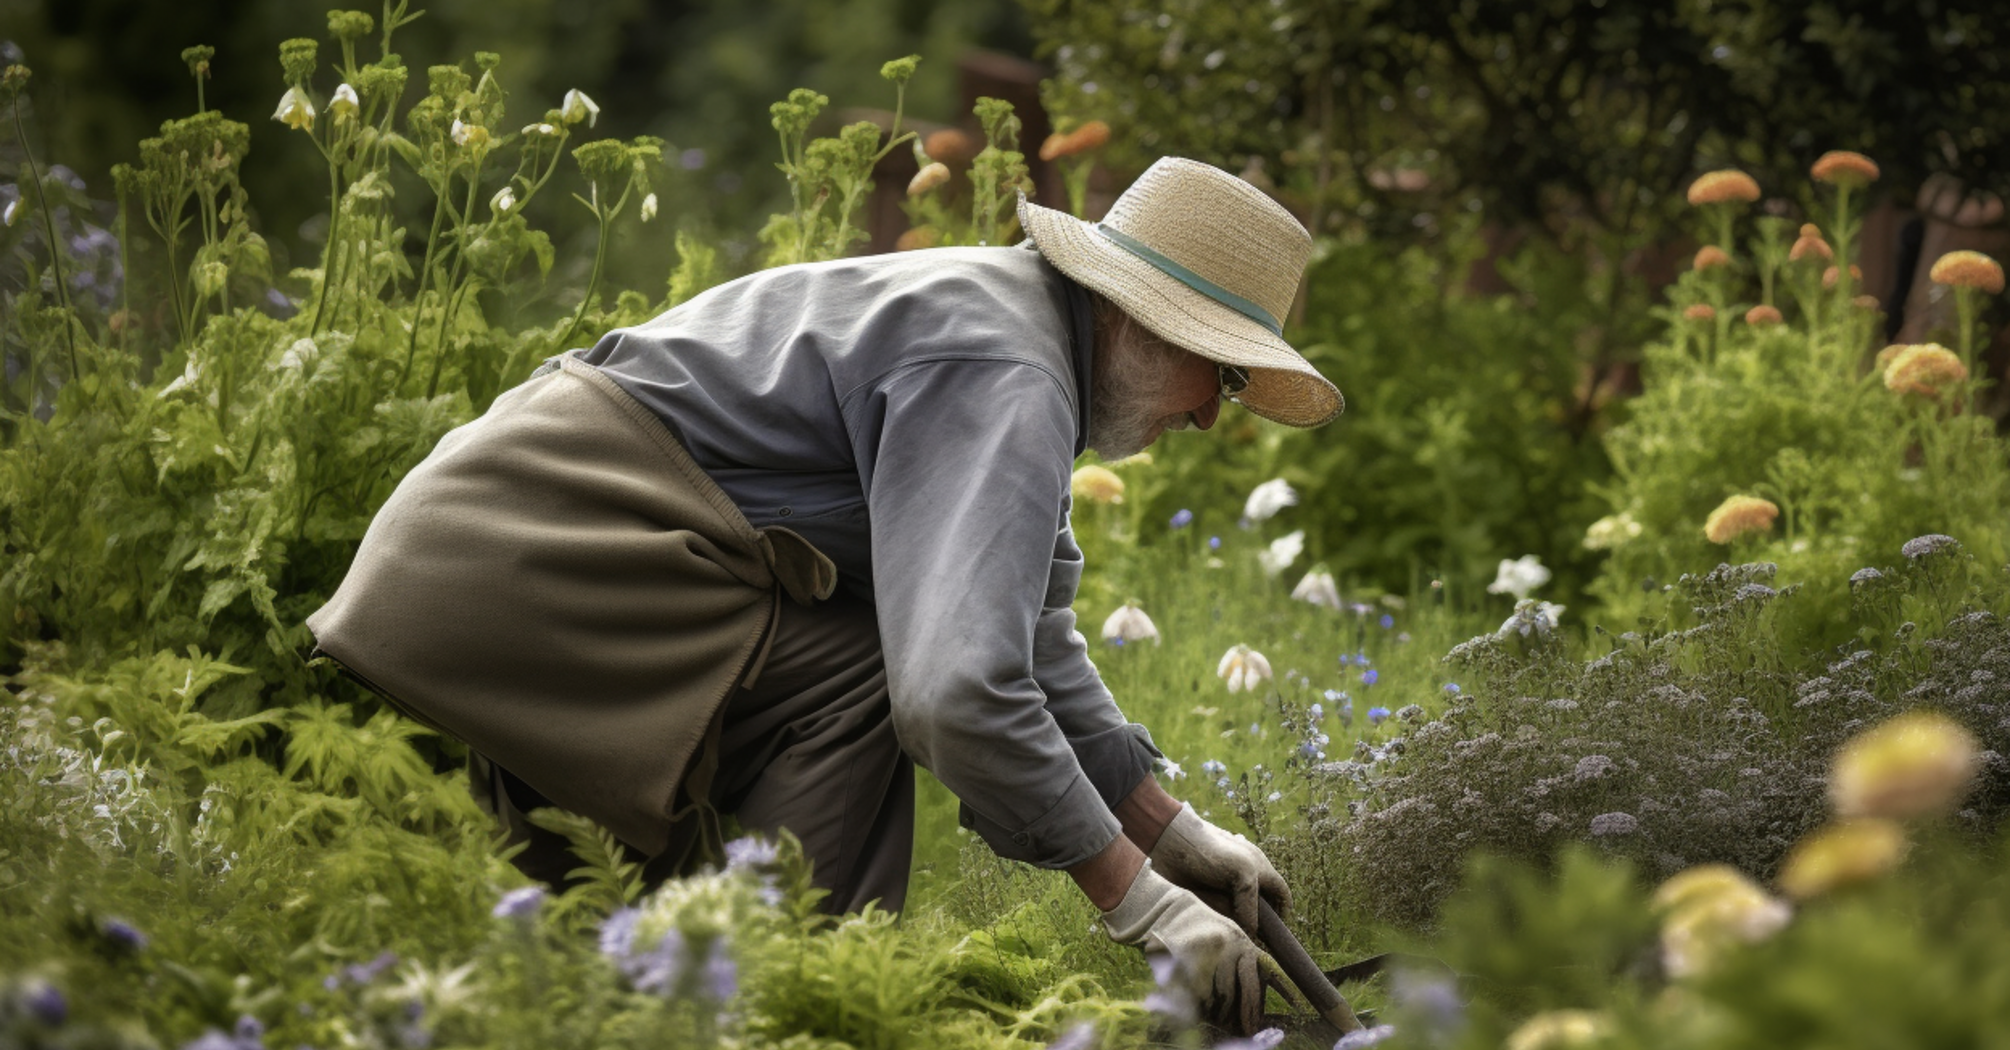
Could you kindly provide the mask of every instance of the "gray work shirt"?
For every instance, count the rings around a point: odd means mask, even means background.
[[[834,561],[844,585],[875,602],[896,730],[905,750],[963,800],[963,819],[1002,856],[1065,868],[1097,854],[1121,832],[1111,808],[1148,773],[1158,754],[1144,728],[1127,722],[1093,667],[1071,609],[1083,564],[1068,522],[1071,471],[1086,435],[1093,328],[1088,294],[1034,251],[1011,248],[943,248],[769,269],[717,287],[637,327],[614,330],[579,355],[661,417],[756,527],[782,525],[807,538]]]

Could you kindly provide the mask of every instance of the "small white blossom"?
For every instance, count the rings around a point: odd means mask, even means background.
[[[20,203],[19,198],[8,202],[5,207],[4,212],[0,212],[0,224],[10,227],[14,224]]]
[[[1148,615],[1134,604],[1128,603],[1116,610],[1105,620],[1101,633],[1104,640],[1112,643],[1123,644],[1149,639],[1155,644],[1162,644],[1158,630]]]
[[[1272,677],[1271,665],[1263,655],[1245,645],[1237,644],[1225,653],[1218,665],[1217,676],[1226,680],[1228,692],[1233,693],[1244,690],[1254,691],[1258,683]]]
[[[554,136],[558,135],[558,129],[550,123],[540,122],[527,125],[522,129],[522,134],[526,136],[534,135],[547,136]]]
[[[1278,575],[1292,563],[1303,550],[1304,534],[1303,530],[1298,530],[1272,541],[1267,549],[1258,553],[1258,558],[1266,574],[1273,577]]]
[[[1325,570],[1314,570],[1307,573],[1290,594],[1293,599],[1337,610],[1343,606],[1333,576]]]
[[[517,206],[517,199],[512,186],[506,185],[491,198],[489,204],[492,210],[498,217],[505,216],[512,212]]]
[[[569,124],[575,124],[585,120],[591,128],[596,123],[600,107],[585,93],[577,89],[570,89],[563,98],[560,109],[562,119]]]
[[[1261,522],[1273,516],[1284,508],[1298,503],[1298,495],[1284,479],[1278,478],[1263,483],[1256,487],[1247,499],[1242,517],[1252,523]]]
[[[649,222],[657,215],[658,207],[658,199],[656,194],[652,192],[645,196],[640,207],[640,217],[642,222]]]
[[[1530,599],[1522,599],[1517,602],[1514,612],[1503,624],[1497,633],[1502,639],[1517,634],[1525,638],[1532,635],[1547,636],[1558,626],[1566,606]]]
[[[1518,600],[1527,598],[1530,592],[1551,580],[1551,572],[1541,564],[1538,556],[1530,554],[1515,560],[1504,559],[1500,561],[1496,580],[1487,587],[1488,593],[1501,594],[1513,594]]]
[[[1609,515],[1600,519],[1589,527],[1582,542],[1583,547],[1590,550],[1611,549],[1640,536],[1643,530],[1643,526],[1626,511],[1616,515]]]
[[[1183,779],[1186,775],[1182,767],[1176,762],[1170,759],[1161,759],[1159,772],[1171,780]]]
[[[468,124],[457,118],[451,124],[450,135],[456,145],[467,148],[475,148],[485,145],[489,139],[489,134],[486,128],[480,125]]]
[[[354,87],[345,82],[339,85],[329,102],[328,107],[330,113],[340,121],[354,116],[360,109],[360,100]]]
[[[296,88],[289,88],[282,96],[272,118],[293,128],[303,130],[311,130],[316,114],[315,108],[305,93]]]

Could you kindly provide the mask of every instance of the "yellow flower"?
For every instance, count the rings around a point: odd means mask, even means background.
[[[1661,937],[1663,963],[1669,974],[1678,978],[1703,973],[1733,945],[1760,941],[1782,929],[1792,915],[1788,904],[1771,896],[1736,869],[1720,863],[1693,867],[1667,880],[1652,898],[1655,910],[1664,914]]]
[[[456,118],[450,127],[450,136],[455,144],[464,148],[479,149],[486,146],[489,140],[488,129],[480,125],[468,124]]]
[[[1760,193],[1759,186],[1751,176],[1737,169],[1725,169],[1706,173],[1695,180],[1688,189],[1687,200],[1692,205],[1702,205],[1729,202],[1752,202],[1758,200]]]
[[[282,96],[272,118],[292,128],[300,130],[311,130],[316,116],[315,108],[305,93],[296,88],[289,88]]]
[[[1051,134],[1042,144],[1039,153],[1040,160],[1047,161],[1099,148],[1107,143],[1110,137],[1110,127],[1102,120],[1092,120],[1071,132]]]
[[[1893,358],[1908,348],[1910,344],[1898,344],[1894,343],[1886,346],[1878,351],[1874,361],[1874,369],[1880,373],[1884,372]]]
[[[1716,314],[1713,306],[1698,303],[1684,309],[1683,316],[1688,319],[1699,321],[1710,321],[1715,319]]]
[[[1831,266],[1824,271],[1822,282],[1823,288],[1833,288],[1839,279],[1839,267]],[[1851,279],[1855,282],[1861,283],[1862,275],[1860,268],[1852,264],[1849,268]]]
[[[1903,858],[1908,847],[1904,829],[1893,821],[1871,818],[1833,823],[1805,837],[1790,850],[1777,879],[1780,889],[1794,900],[1806,900],[1846,886],[1868,881],[1894,868]]]
[[[1969,372],[1956,354],[1937,344],[1920,344],[1900,347],[1898,352],[1890,358],[1884,369],[1884,383],[1888,389],[1901,394],[1914,394],[1937,398],[1945,391],[1965,381]]]
[[[1599,1012],[1580,1010],[1551,1010],[1532,1016],[1506,1038],[1503,1050],[1549,1050],[1590,1044],[1606,1037],[1612,1028],[1609,1018]]]
[[[1833,250],[1821,235],[1819,228],[1812,224],[1804,224],[1800,229],[1799,236],[1789,251],[1789,259],[1796,262],[1812,258],[1817,258],[1824,261],[1833,259]]]
[[[1753,307],[1746,312],[1745,319],[1747,324],[1756,327],[1760,326],[1775,325],[1783,323],[1783,317],[1778,309],[1769,305],[1761,304]]]
[[[1988,255],[1973,250],[1959,250],[1943,254],[1930,269],[1930,280],[1946,285],[1979,289],[1992,295],[2001,293],[2005,286],[2004,271],[2000,264]]]
[[[1696,252],[1692,265],[1694,270],[1701,271],[1714,267],[1728,265],[1731,260],[1724,250],[1714,245],[1705,245]]]
[[[950,169],[942,162],[931,162],[921,168],[911,180],[907,188],[907,195],[911,197],[922,195],[943,185],[950,177]]]
[[[1777,505],[1768,500],[1751,496],[1737,495],[1727,499],[1708,516],[1704,528],[1706,537],[1711,543],[1726,544],[1743,535],[1770,530],[1780,512]]]
[[[1879,166],[1865,155],[1853,151],[1833,150],[1825,153],[1815,161],[1811,168],[1811,174],[1816,180],[1854,188],[1864,186],[1880,177]]]
[[[1125,485],[1120,477],[1106,467],[1092,464],[1074,470],[1071,480],[1071,489],[1075,497],[1100,503],[1113,504],[1122,502]]]
[[[1980,766],[1979,744],[1967,729],[1943,715],[1923,710],[1900,715],[1851,739],[1836,753],[1830,773],[1829,795],[1839,816],[1902,818],[1950,813],[1967,793]]]

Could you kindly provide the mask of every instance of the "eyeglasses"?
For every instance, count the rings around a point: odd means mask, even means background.
[[[1249,372],[1242,367],[1218,363],[1217,368],[1220,387],[1220,394],[1223,400],[1236,401],[1238,395],[1246,389],[1250,380]]]

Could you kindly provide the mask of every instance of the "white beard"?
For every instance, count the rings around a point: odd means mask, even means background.
[[[1141,452],[1176,421],[1158,413],[1176,381],[1175,367],[1189,352],[1170,345],[1112,305],[1098,315],[1098,341],[1093,358],[1087,446],[1105,460],[1119,459]]]

